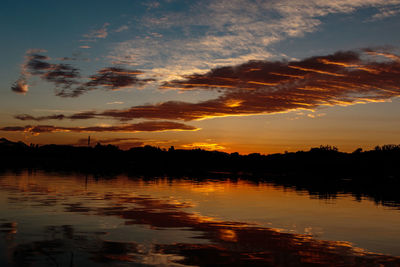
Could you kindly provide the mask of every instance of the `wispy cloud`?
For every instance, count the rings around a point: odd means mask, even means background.
[[[144,5],[149,9],[154,9],[160,7],[160,2],[156,1],[149,1],[151,2],[147,2],[141,3]]]
[[[382,7],[378,9],[379,12],[375,14],[371,17],[369,21],[375,21],[380,20],[391,17],[395,16],[400,13],[400,6],[390,6],[388,7]]]
[[[92,30],[90,33],[82,35],[84,36],[82,37],[88,38],[82,41],[95,41],[98,39],[103,39],[107,37],[108,35],[108,30],[107,30],[109,25],[111,25],[108,23],[104,23],[102,27],[97,29]]]
[[[219,1],[193,1],[190,9],[185,12],[169,12],[149,14],[142,19],[141,23],[150,33],[173,29],[180,33],[179,38],[171,38],[165,35],[162,40],[150,34],[145,38],[141,36],[118,44],[109,56],[114,62],[139,65],[165,81],[193,72],[199,72],[220,66],[239,64],[252,60],[261,60],[286,57],[270,49],[271,45],[288,38],[301,37],[308,33],[317,31],[323,23],[323,17],[333,14],[349,14],[363,8],[376,8],[381,10],[381,17],[393,15],[395,6],[400,4],[400,0],[355,0],[336,0],[330,1],[308,0],[290,1],[292,0],[267,1],[217,0]]]
[[[114,31],[116,32],[120,32],[125,31],[129,29],[129,26],[127,25],[123,25],[121,26]]]
[[[100,126],[78,127],[65,127],[49,125],[38,125],[34,126],[30,125],[24,126],[9,126],[0,128],[0,131],[18,132],[22,132],[29,133],[33,135],[37,135],[43,133],[66,132],[90,133],[91,132],[125,132],[129,133],[140,132],[149,132],[172,131],[193,131],[198,130],[198,128],[180,123],[175,122],[161,121],[150,121],[146,122],[142,122],[134,124],[128,124],[113,126]]]
[[[310,114],[312,113],[308,114],[307,113],[307,117],[311,118],[315,118],[322,117],[326,115],[326,113]]]

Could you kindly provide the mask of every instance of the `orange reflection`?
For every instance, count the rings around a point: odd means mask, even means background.
[[[347,265],[356,266],[379,266],[379,264],[400,264],[400,258],[373,253],[354,247],[348,242],[317,240],[308,235],[284,233],[276,229],[258,226],[238,221],[229,221],[194,213],[186,208],[195,205],[187,201],[180,201],[176,199],[147,196],[131,192],[137,187],[154,185],[154,195],[159,185],[168,184],[168,180],[164,179],[147,181],[143,179],[131,180],[124,178],[107,180],[93,183],[89,190],[81,188],[84,182],[83,177],[67,178],[57,182],[51,179],[46,180],[33,176],[18,178],[0,179],[1,192],[23,193],[20,198],[16,197],[15,202],[41,203],[47,205],[59,205],[64,208],[64,215],[77,214],[102,218],[112,217],[123,220],[123,227],[136,226],[147,226],[148,231],[172,231],[178,229],[191,230],[193,234],[192,243],[176,242],[173,235],[166,243],[153,243],[150,252],[143,250],[139,243],[108,240],[103,240],[96,236],[89,239],[90,233],[86,233],[85,238],[71,226],[65,225],[49,227],[47,230],[54,239],[37,241],[17,246],[10,247],[12,257],[16,255],[28,255],[26,260],[33,260],[28,251],[55,251],[51,257],[55,258],[60,251],[69,251],[79,247],[81,253],[89,253],[91,261],[116,265],[120,262],[128,262],[143,263],[145,257],[149,264],[155,264],[148,258],[155,255],[173,255],[163,265],[179,264],[200,266],[217,264],[252,266],[257,265],[288,266],[297,266],[307,263],[317,266]],[[222,188],[239,187],[242,195],[252,194],[250,183],[243,181],[218,183]],[[177,185],[187,190],[193,182],[184,181]],[[268,194],[278,193],[278,189],[272,187]],[[10,229],[16,228],[16,223],[4,225]],[[46,257],[46,255],[37,253],[35,257]],[[55,199],[56,202],[45,203],[49,199]],[[200,240],[208,240],[205,245]]]

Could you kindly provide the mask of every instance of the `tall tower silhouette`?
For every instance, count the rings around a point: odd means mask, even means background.
[[[90,145],[90,134],[88,137],[88,148]]]

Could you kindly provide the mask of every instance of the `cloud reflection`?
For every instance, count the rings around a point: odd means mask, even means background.
[[[296,266],[308,264],[314,266],[349,266],[377,266],[381,265],[394,266],[400,264],[400,258],[372,253],[354,247],[347,242],[317,240],[308,235],[284,233],[272,228],[261,227],[243,222],[220,220],[216,218],[203,216],[189,211],[193,203],[128,193],[112,192],[109,187],[104,191],[82,191],[72,187],[68,190],[62,191],[37,185],[31,181],[26,185],[22,183],[10,183],[7,187],[2,189],[16,193],[20,191],[33,197],[19,200],[29,202],[46,199],[53,193],[57,192],[65,213],[83,216],[96,216],[96,218],[120,218],[126,227],[146,226],[147,231],[178,231],[192,233],[192,238],[187,242],[177,242],[177,237],[169,237],[167,244],[156,241],[147,246],[138,242],[113,240],[109,234],[95,229],[88,231],[78,230],[79,226],[67,225],[50,225],[44,228],[43,240],[27,241],[20,241],[16,244],[7,247],[11,262],[15,265],[25,266],[38,265],[64,265],[69,262],[79,265],[103,263],[113,267],[123,263],[178,265],[193,265],[197,266],[214,265],[273,266]],[[6,222],[0,225],[0,229],[16,229],[16,223]],[[84,197],[87,201],[76,201]]]

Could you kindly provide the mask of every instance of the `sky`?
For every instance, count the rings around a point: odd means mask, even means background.
[[[0,136],[10,140],[36,144],[55,144],[86,145],[89,134],[93,143],[112,144],[124,149],[137,146],[149,145],[167,148],[171,146],[182,149],[198,148],[230,152],[267,154],[303,150],[322,145],[336,146],[342,151],[351,152],[359,147],[371,149],[378,145],[400,143],[400,0],[189,0],[50,1],[4,0],[0,12],[1,55],[0,68]]]

